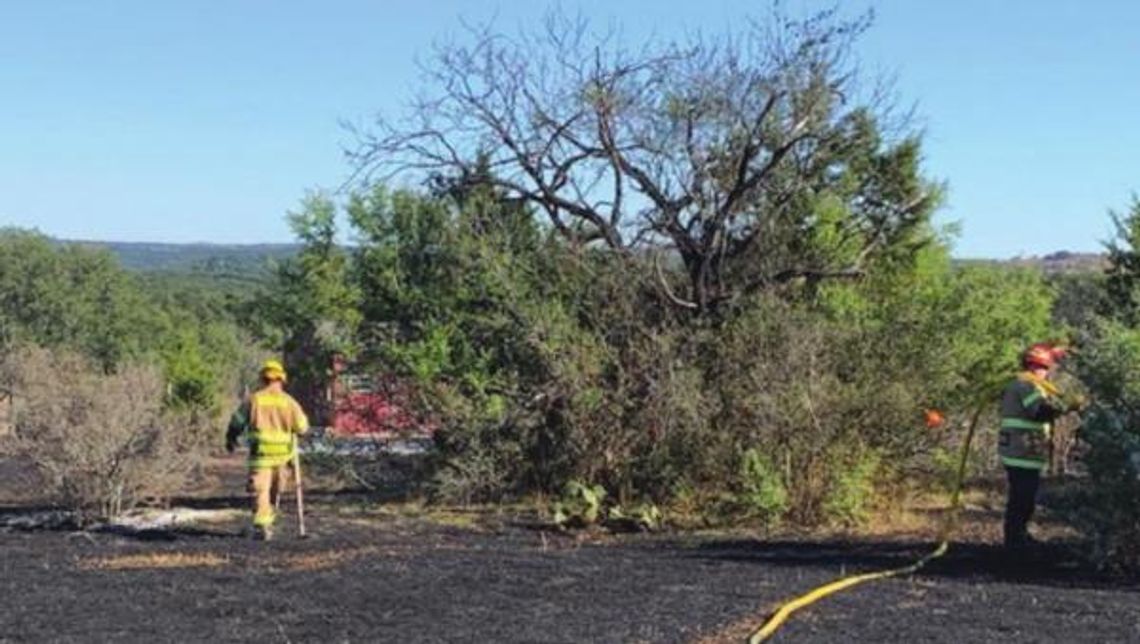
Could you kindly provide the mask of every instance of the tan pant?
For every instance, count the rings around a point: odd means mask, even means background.
[[[277,467],[267,468],[253,468],[249,470],[248,492],[251,496],[254,526],[262,528],[270,526],[274,523],[276,516],[275,510],[281,493],[285,486],[288,476],[288,464]]]

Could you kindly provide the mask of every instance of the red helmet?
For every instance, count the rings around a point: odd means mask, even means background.
[[[1047,343],[1038,343],[1029,347],[1022,355],[1022,365],[1024,369],[1038,368],[1051,369],[1062,358],[1066,355],[1066,350],[1062,347],[1057,347]]]

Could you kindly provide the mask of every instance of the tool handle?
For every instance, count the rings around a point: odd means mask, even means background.
[[[299,534],[302,538],[306,536],[304,517],[303,488],[299,452],[296,435],[294,433],[293,442],[293,465],[296,505],[297,505],[298,529]]]

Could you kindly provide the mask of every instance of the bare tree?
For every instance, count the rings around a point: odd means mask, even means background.
[[[680,256],[688,279],[688,294],[676,295],[661,270],[661,283],[673,303],[705,313],[742,295],[795,280],[861,275],[870,257],[914,232],[933,208],[935,191],[917,177],[918,143],[914,135],[886,144],[879,123],[888,106],[874,97],[855,106],[857,73],[850,54],[853,41],[869,26],[870,15],[846,22],[830,11],[796,21],[774,12],[770,19],[717,38],[694,37],[685,43],[651,43],[636,51],[623,47],[616,32],[595,35],[586,21],[550,13],[540,31],[510,37],[487,27],[469,29],[470,44],[442,44],[425,70],[431,93],[414,101],[408,121],[379,121],[374,130],[361,133],[353,158],[363,176],[387,178],[410,173],[468,176],[482,163],[508,198],[523,200],[544,212],[553,227],[574,244],[601,244],[624,254],[670,247]],[[842,217],[820,216],[829,198]]]

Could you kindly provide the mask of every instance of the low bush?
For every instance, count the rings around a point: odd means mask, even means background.
[[[113,518],[144,500],[167,497],[183,487],[199,465],[206,450],[208,428],[193,421],[191,414],[170,412],[165,407],[166,384],[158,368],[144,363],[123,363],[115,373],[105,374],[87,359],[67,351],[28,347],[10,351],[0,359],[0,378],[5,389],[12,391],[15,402],[13,452],[33,465],[43,483],[44,498],[75,511],[80,522]]]
[[[606,490],[600,485],[586,485],[578,481],[570,481],[566,485],[561,498],[552,505],[553,520],[556,524],[574,527],[582,527],[596,524],[604,517],[603,506],[607,496]]]
[[[754,447],[745,451],[741,465],[740,483],[741,491],[737,496],[744,513],[761,518],[768,523],[777,523],[788,508],[788,495],[781,476],[769,457]]]
[[[879,454],[871,449],[852,453],[832,456],[830,469],[834,472],[822,508],[825,517],[832,522],[844,525],[858,525],[867,521],[870,516],[871,504],[874,499],[881,460]]]

